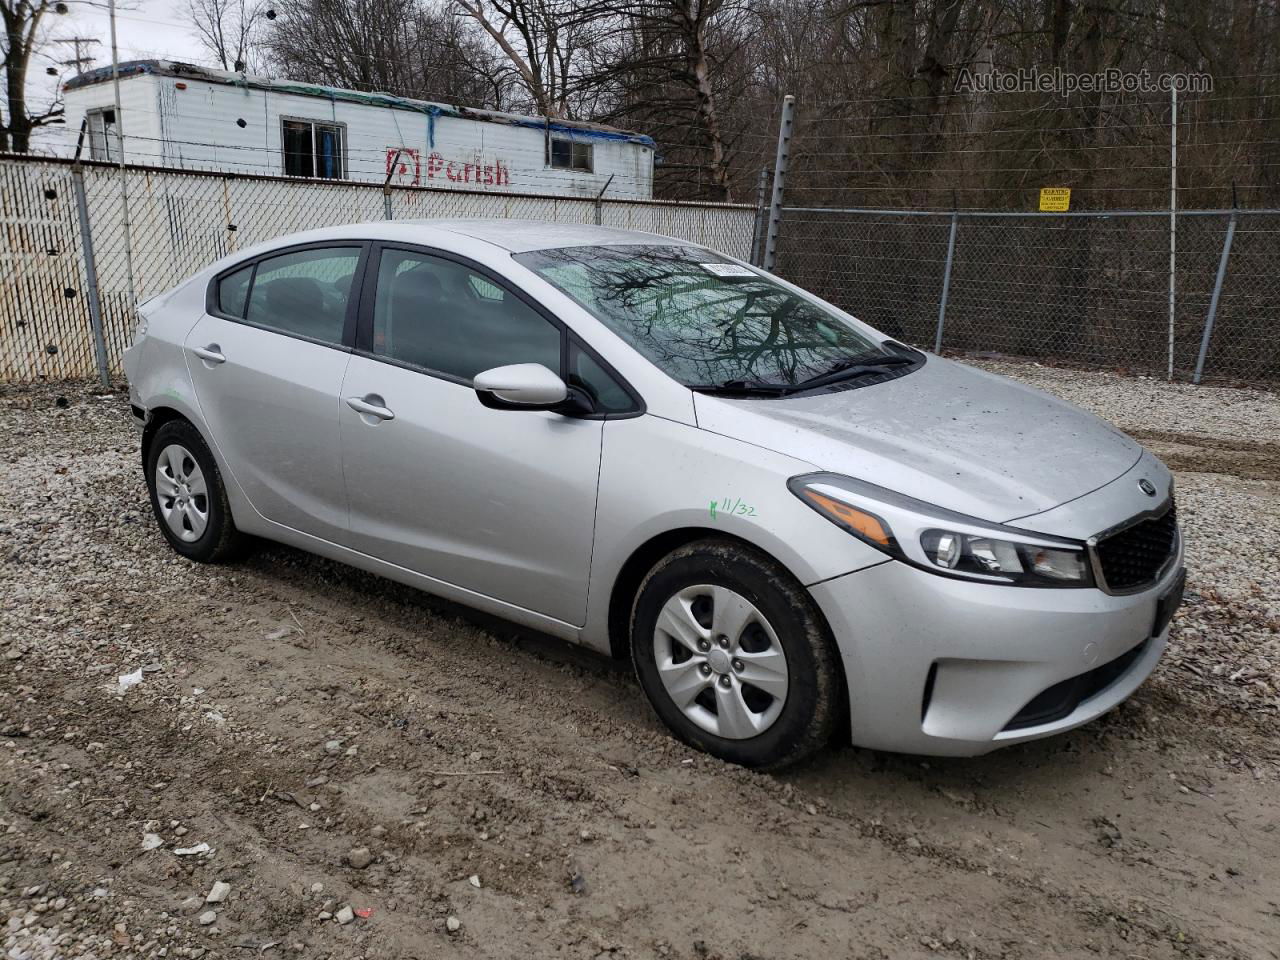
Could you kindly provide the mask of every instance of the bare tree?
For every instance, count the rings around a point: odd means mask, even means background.
[[[265,49],[273,70],[290,78],[368,91],[381,91],[409,97],[502,108],[512,83],[504,59],[496,57],[490,47],[467,34],[448,11],[417,0],[278,0],[273,5],[278,15],[266,31]]]
[[[521,86],[528,94],[529,108],[546,117],[571,118],[590,111],[592,83],[583,83],[581,62],[586,51],[593,45],[599,29],[610,14],[608,5],[590,0],[455,0],[457,12],[478,24],[511,65]]]
[[[665,146],[663,172],[682,185],[684,192],[709,192],[717,200],[733,199],[732,136],[725,126],[722,104],[745,91],[750,73],[744,47],[750,37],[753,16],[747,4],[734,0],[621,0],[610,9],[613,20],[606,41],[595,44],[596,80],[608,85],[614,94],[604,117],[614,123],[649,128]]]
[[[187,0],[189,17],[199,42],[224,70],[246,70],[256,73],[258,54],[258,35],[261,31],[266,0]]]
[[[31,112],[27,98],[28,73],[32,59],[43,39],[42,21],[56,5],[49,0],[0,0],[0,17],[4,25],[5,114],[0,119],[0,152],[28,153],[32,131],[51,122],[58,122],[64,112],[59,98],[39,112]]]

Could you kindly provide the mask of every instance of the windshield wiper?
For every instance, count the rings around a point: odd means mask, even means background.
[[[717,384],[705,384],[689,385],[690,389],[696,392],[737,396],[783,396],[792,389],[788,384],[753,383],[740,379],[730,379]]]
[[[779,397],[866,375],[887,373],[895,368],[920,362],[918,356],[889,355],[870,361],[859,358],[845,358],[816,376],[792,384],[759,382],[751,382],[741,379],[731,379],[715,384],[688,385],[695,392],[733,396],[748,396]]]
[[[894,368],[918,363],[917,358],[899,355],[891,355],[871,361],[860,361],[856,359],[842,360],[824,372],[796,383],[789,388],[789,392],[798,392],[868,375],[890,373]]]

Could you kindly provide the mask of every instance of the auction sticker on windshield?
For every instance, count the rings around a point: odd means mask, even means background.
[[[752,278],[758,276],[753,270],[737,264],[727,263],[701,263],[701,267],[708,272],[717,277],[745,277]]]

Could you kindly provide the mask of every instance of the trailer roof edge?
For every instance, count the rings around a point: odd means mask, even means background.
[[[274,79],[221,70],[173,60],[139,59],[121,62],[118,67],[120,78],[143,75],[162,76],[329,100],[397,109],[438,117],[444,116],[539,129],[544,129],[597,139],[624,141],[654,149],[655,141],[646,135],[589,122],[522,115],[402,97],[388,93],[371,93],[281,79]],[[64,84],[63,91],[72,91],[112,80],[112,67],[104,66],[79,74]]]

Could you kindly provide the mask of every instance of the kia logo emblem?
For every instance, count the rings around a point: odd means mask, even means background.
[[[1138,481],[1138,486],[1142,492],[1149,496],[1155,496],[1157,492],[1156,487],[1148,480],[1143,478]]]

